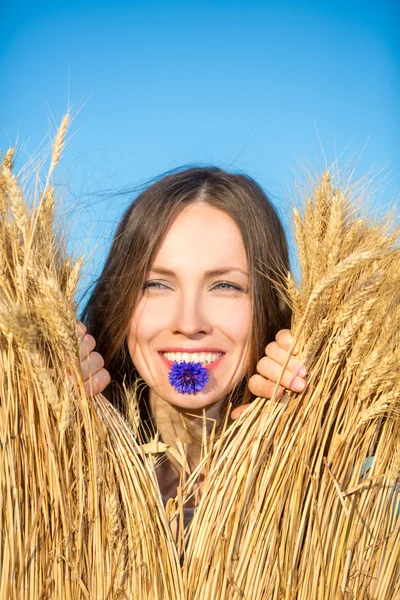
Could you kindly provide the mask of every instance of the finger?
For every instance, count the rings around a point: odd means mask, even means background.
[[[85,382],[95,375],[99,371],[104,367],[104,359],[100,354],[96,352],[91,352],[88,357],[84,359],[81,363],[81,370],[83,381]]]
[[[80,360],[83,361],[94,349],[96,345],[96,342],[94,338],[90,334],[86,334],[82,339],[81,337],[80,350]]]
[[[83,338],[87,330],[86,326],[80,321],[78,320],[77,319],[76,324],[78,334],[81,340]]]
[[[276,385],[276,384],[262,376],[258,374],[254,374],[249,380],[248,383],[248,387],[252,394],[256,396],[268,399],[272,398]],[[280,387],[279,385],[276,397],[280,397],[283,395],[284,389],[281,385]]]
[[[246,409],[250,407],[250,404],[246,404],[235,408],[232,412],[231,414],[231,418],[232,420],[236,420]]]
[[[286,329],[285,329],[278,331],[278,332],[275,337],[276,342],[283,348],[288,351],[289,351],[293,342],[293,335],[292,335],[290,330]],[[296,347],[291,351],[294,355],[298,354],[298,350]]]
[[[274,362],[280,365],[284,365],[288,357],[288,352],[284,349],[276,342],[272,342],[266,347],[265,352],[267,357]],[[298,376],[303,377],[307,374],[307,370],[303,363],[298,359],[292,356],[291,356],[285,368],[290,371],[295,375],[300,375]],[[273,378],[269,376],[268,372],[264,375],[272,380]],[[268,365],[265,366],[268,368]]]
[[[111,380],[109,372],[104,368],[99,371],[87,381],[86,381],[84,385],[86,393],[91,396],[101,393],[107,386]]]
[[[282,365],[277,363],[268,357],[263,357],[257,364],[257,372],[266,379],[276,383],[280,379],[280,385],[287,389],[297,392],[303,391],[306,386],[306,382],[303,377],[296,375],[292,372],[286,369],[281,376],[282,369]]]

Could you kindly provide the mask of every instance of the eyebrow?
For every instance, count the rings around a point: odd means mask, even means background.
[[[236,271],[241,273],[244,275],[248,276],[248,271],[241,269],[237,267],[225,267],[221,268],[207,270],[205,273],[206,276],[217,276],[224,275],[231,272]],[[174,271],[163,267],[154,265],[150,270],[151,272],[163,275],[175,276]]]

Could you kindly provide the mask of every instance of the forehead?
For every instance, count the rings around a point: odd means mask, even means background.
[[[195,265],[222,267],[227,265],[236,266],[247,269],[247,254],[241,233],[237,225],[228,214],[207,204],[193,204],[184,208],[177,216],[170,225],[155,258],[155,263],[165,265],[167,263],[170,267],[192,262]]]

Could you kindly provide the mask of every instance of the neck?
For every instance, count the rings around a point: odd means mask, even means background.
[[[203,421],[206,417],[206,430],[207,436],[211,431],[215,422],[219,422],[221,415],[221,409],[224,399],[205,409],[188,409],[175,406],[166,401],[150,389],[149,399],[151,412],[158,432],[163,442],[179,451],[183,444],[185,451],[185,458],[191,472],[197,468],[202,457],[202,439],[204,435]],[[168,460],[161,463],[158,469],[158,476],[161,492],[165,497],[174,497],[176,493],[176,488],[179,484],[182,468],[175,459],[170,456]]]

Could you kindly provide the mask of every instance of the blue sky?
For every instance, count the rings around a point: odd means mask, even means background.
[[[375,202],[381,210],[400,190],[400,35],[400,3],[395,0],[278,1],[126,2],[84,1],[16,2],[3,5],[0,32],[0,149],[5,149],[18,138],[20,163],[48,142],[68,105],[75,115],[66,152],[56,176],[74,224],[71,231],[71,246],[77,254],[85,246],[92,254],[86,268],[88,278],[99,273],[115,225],[132,195],[104,195],[104,191],[130,190],[163,172],[183,164],[212,164],[249,173],[261,183],[278,207],[285,221],[290,211],[288,193],[300,160],[322,168],[325,154],[329,162],[341,154],[343,163],[357,154],[360,174],[385,167],[387,178],[379,187]]]

